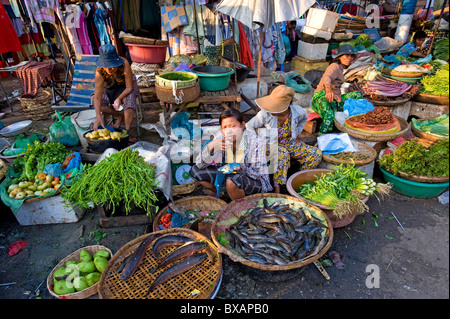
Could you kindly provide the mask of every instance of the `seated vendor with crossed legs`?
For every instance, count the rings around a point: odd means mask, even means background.
[[[267,128],[271,132],[277,132],[278,152],[275,156],[276,165],[274,165],[274,188],[276,193],[280,193],[281,185],[286,185],[287,179],[287,172],[290,166],[291,157],[300,162],[300,170],[312,169],[316,168],[322,160],[322,153],[318,148],[306,144],[300,140],[300,136],[307,121],[308,116],[305,110],[300,106],[293,103],[295,91],[294,89],[285,85],[280,85],[274,89],[270,95],[254,100],[261,109],[256,116],[249,121],[246,126],[248,130],[254,131],[261,128]],[[270,148],[267,148],[267,155],[270,156]]]
[[[119,128],[124,120],[125,128],[129,133],[130,131],[136,108],[136,100],[139,95],[139,90],[136,79],[132,73],[131,66],[128,60],[119,56],[114,46],[110,44],[106,44],[99,47],[100,55],[97,64],[97,69],[95,75],[95,91],[92,97],[92,103],[96,112],[96,120],[92,129],[97,130],[99,125],[105,126],[103,114],[108,114],[113,116],[117,119],[116,123],[111,127],[115,128]],[[130,142],[136,140],[135,138],[130,138]]]
[[[224,111],[221,115],[219,120],[221,128],[219,132],[215,134],[214,139],[203,144],[202,150],[196,160],[196,164],[190,169],[190,176],[201,185],[215,193],[221,190],[214,186],[218,172],[218,168],[230,163],[238,163],[238,167],[231,173],[225,174],[225,183],[227,194],[231,200],[238,199],[248,195],[260,193],[265,193],[272,190],[269,179],[265,145],[263,140],[253,132],[246,130],[242,114],[238,110],[230,108]]]

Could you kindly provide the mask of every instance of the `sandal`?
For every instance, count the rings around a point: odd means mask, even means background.
[[[137,142],[137,138],[133,137],[129,137],[129,143],[133,143],[133,144]]]

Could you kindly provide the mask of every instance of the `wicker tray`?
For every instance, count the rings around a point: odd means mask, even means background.
[[[377,152],[375,149],[368,145],[360,142],[358,142],[358,153],[361,152],[368,155],[369,157],[368,159],[364,160],[353,161],[347,160],[337,159],[331,156],[330,156],[323,154],[323,160],[328,163],[337,165],[349,163],[349,164],[353,164],[358,167],[359,166],[367,165],[375,160],[377,156]]]
[[[169,42],[166,40],[161,40],[149,38],[141,37],[130,35],[124,35],[120,37],[124,42],[124,43],[133,44],[137,44],[156,45],[165,45]]]
[[[420,138],[424,138],[431,141],[436,141],[446,139],[443,137],[441,137],[426,133],[421,130],[417,128],[413,125],[411,123],[411,129],[415,136],[419,137]],[[423,119],[419,119],[416,121],[420,122],[431,119],[429,118],[425,118]]]
[[[176,89],[176,96],[180,98],[182,102],[179,104],[191,102],[198,98],[200,94],[200,88],[199,81],[193,85],[185,87],[181,87]],[[174,97],[172,88],[163,87],[155,84],[156,94],[159,100],[166,103],[177,104],[177,102]]]
[[[406,103],[412,99],[410,98],[408,98],[396,100],[386,101],[380,100],[376,100],[367,98],[367,100],[371,102],[374,106],[382,106],[391,107],[405,104]]]
[[[93,246],[88,246],[81,248],[74,252],[69,255],[63,259],[54,267],[52,271],[47,278],[47,288],[51,295],[59,299],[84,299],[96,294],[97,294],[99,282],[81,291],[69,294],[64,295],[60,295],[56,294],[53,290],[54,283],[53,276],[57,269],[65,265],[66,261],[73,260],[79,260],[80,252],[84,249],[88,251],[91,255],[95,254],[98,250],[107,250],[111,256],[110,261],[114,257],[110,249],[106,247],[99,245],[91,245]]]
[[[217,253],[217,247],[203,235],[188,229],[180,228],[174,228],[174,229],[159,231],[159,234],[183,235],[199,241],[204,241],[208,243],[208,247],[214,251],[214,262],[207,258],[200,264],[186,272],[175,277],[156,287],[147,297],[150,299],[208,299],[212,297],[219,283],[222,273],[222,260],[221,255]],[[145,234],[129,242],[120,248],[109,262],[102,275],[99,282],[98,292],[101,299],[143,299],[147,292],[150,285],[154,281],[161,271],[150,273],[150,269],[157,266],[157,261],[152,254],[152,244],[150,244],[141,264],[133,276],[124,281],[120,280],[120,274],[116,272],[125,257],[130,255],[138,248],[140,244],[149,234]],[[162,252],[162,258],[175,249],[175,247],[167,247]]]
[[[431,104],[444,105],[449,105],[449,97],[447,96],[439,96],[428,94],[419,93],[419,94],[414,97],[414,100],[419,102]]]
[[[406,120],[395,115],[393,115],[399,122],[401,127],[399,132],[393,133],[373,133],[373,134],[356,130],[351,128],[345,127],[347,126],[340,124],[335,118],[335,126],[342,132],[347,133],[351,136],[358,139],[369,141],[373,141],[380,142],[393,140],[398,137],[404,136],[409,129],[410,125]]]
[[[174,204],[178,207],[182,209],[188,210],[193,209],[191,210],[199,209],[202,211],[212,211],[219,210],[228,203],[220,199],[214,197],[206,196],[192,196],[194,197],[189,197],[174,201]],[[156,215],[153,220],[153,231],[160,231],[159,226],[161,217],[167,214],[168,205],[160,211]],[[206,236],[208,235],[202,234]]]
[[[211,233],[212,240],[219,248],[219,252],[226,254],[235,262],[239,262],[247,266],[258,269],[268,271],[290,270],[302,267],[314,262],[320,258],[331,246],[333,238],[333,228],[329,219],[320,208],[309,204],[304,200],[291,196],[280,194],[265,193],[247,196],[241,199],[233,201],[222,208],[216,218],[212,226]],[[263,198],[267,200],[269,204],[273,201],[279,201],[283,204],[289,203],[291,207],[302,207],[304,211],[314,215],[323,221],[328,226],[324,234],[329,237],[327,242],[323,241],[320,249],[316,252],[300,260],[283,265],[266,265],[248,260],[244,258],[228,244],[222,245],[216,238],[234,223],[233,220],[237,221],[240,216],[249,209],[262,205]]]
[[[387,68],[384,68],[380,71],[383,73],[391,76],[405,78],[415,78],[420,77],[424,75],[424,72],[401,72],[385,69]]]
[[[390,173],[401,178],[411,181],[422,183],[444,183],[449,181],[449,176],[435,176],[431,177],[427,176],[421,176],[408,174],[400,171],[396,174],[395,174],[391,171],[387,171]]]
[[[193,181],[188,183],[180,185],[173,185],[171,186],[172,192],[172,196],[175,196],[189,194],[196,190],[195,189],[200,185],[197,181]]]

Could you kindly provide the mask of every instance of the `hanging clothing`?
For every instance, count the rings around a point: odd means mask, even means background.
[[[80,13],[79,22],[79,28],[76,29],[79,40],[82,50],[83,54],[92,55],[93,51],[91,43],[88,35],[86,19],[86,15],[82,12]]]
[[[0,3],[0,27],[2,31],[0,34],[0,53],[13,52],[21,52],[22,50],[21,44],[18,37],[16,32],[8,15],[3,5]]]
[[[196,40],[198,35],[199,43],[203,43],[204,35],[205,37],[202,15],[202,7],[197,5],[195,9],[195,13],[193,5],[186,5],[185,7],[186,15],[188,20],[188,24],[183,27],[183,34],[193,36]],[[196,26],[197,23],[197,28]]]
[[[172,32],[172,31],[181,26],[184,26],[188,24],[188,20],[184,6],[181,5],[177,6],[161,6],[161,23],[163,28],[164,26],[164,31],[168,33]]]
[[[110,38],[112,44],[116,47],[117,53],[121,56],[125,56],[125,50],[123,46],[123,43],[119,38],[117,26],[113,10],[109,9],[106,9],[106,17],[105,21],[106,29]]]
[[[66,25],[67,35],[71,44],[75,54],[83,54],[83,50],[78,36],[77,30],[80,26],[80,22],[81,10],[78,6],[70,6],[66,12],[65,27]]]
[[[38,23],[43,22],[48,22],[54,24],[55,22],[55,14],[62,20],[63,15],[62,14],[58,0],[23,0],[24,3],[27,9],[28,15],[30,18],[32,26],[34,26]]]
[[[101,8],[97,8],[95,12],[94,21],[98,32],[100,43],[100,45],[108,44],[112,44],[108,34],[106,27],[105,21],[106,17],[105,12],[106,11]]]
[[[252,68],[254,68],[253,58],[251,52],[249,43],[242,23],[238,22],[239,35],[240,51],[240,62]]]
[[[216,16],[213,11],[212,11],[208,5],[205,5],[201,7],[203,22],[205,38],[204,41],[204,46],[212,46],[216,45]]]
[[[95,18],[95,8],[91,8],[90,10],[86,12],[86,24],[88,36],[90,40],[92,49],[94,55],[99,55],[100,40],[97,29],[95,25],[94,16]]]

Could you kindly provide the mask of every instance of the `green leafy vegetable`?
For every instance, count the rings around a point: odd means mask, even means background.
[[[443,38],[436,42],[436,43],[433,48],[433,57],[434,59],[438,59],[446,61],[449,61],[449,38]]]
[[[15,172],[22,172],[19,181],[30,180],[28,181],[34,180],[36,175],[44,171],[45,167],[50,164],[62,163],[67,156],[72,152],[63,145],[64,144],[51,142],[43,143],[39,141],[35,141],[34,144],[29,146],[23,156],[20,156],[15,159],[12,165]]]
[[[355,44],[355,46],[360,45],[361,45],[367,48],[371,46],[372,44],[372,42],[370,36],[367,34],[361,34],[354,40]]]
[[[137,150],[125,149],[107,157],[97,164],[93,166],[87,165],[84,172],[80,174],[79,179],[68,189],[62,189],[61,196],[67,201],[85,208],[89,208],[89,203],[99,206],[105,205],[115,211],[116,206],[123,202],[127,215],[131,210],[132,204],[146,211],[149,216],[155,211],[152,208],[157,200],[154,189],[158,186],[154,176],[155,166],[146,163]]]
[[[428,148],[418,143],[416,139],[414,139],[408,142],[405,142],[398,147],[395,152],[383,156],[379,161],[380,166],[394,174],[401,172],[413,175],[434,177],[432,176],[449,176],[449,139],[440,140]]]
[[[447,64],[437,71],[435,75],[429,76],[422,78],[421,83],[422,84],[420,92],[426,94],[430,94],[440,96],[449,96],[449,65]]]

